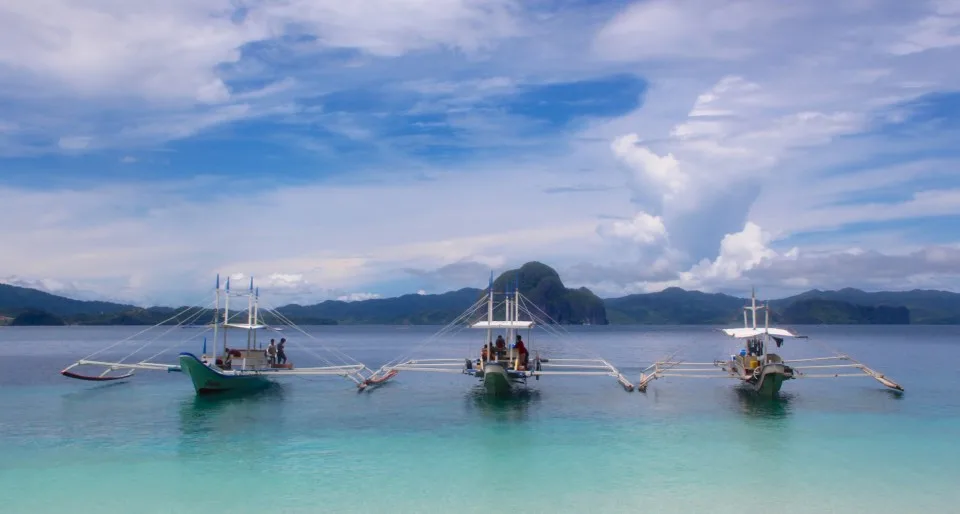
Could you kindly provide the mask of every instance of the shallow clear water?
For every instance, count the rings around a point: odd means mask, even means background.
[[[231,512],[481,512],[504,509],[519,512],[739,512],[761,508],[779,512],[953,512],[960,501],[960,396],[960,327],[809,327],[810,341],[787,341],[780,352],[786,359],[823,355],[816,345],[824,343],[851,354],[905,385],[905,394],[890,392],[869,378],[790,381],[779,401],[757,401],[727,380],[664,379],[654,382],[646,394],[624,392],[611,377],[544,377],[516,400],[491,400],[479,394],[475,380],[461,375],[401,373],[393,383],[359,395],[351,383],[335,377],[289,378],[280,386],[248,398],[197,399],[186,375],[144,371],[125,383],[96,384],[66,379],[57,373],[68,363],[141,329],[128,327],[4,328],[0,329],[0,511],[5,512]],[[732,341],[707,328],[582,327],[573,331],[582,347],[613,362],[635,382],[641,365],[682,346],[684,359],[702,361],[732,354]],[[410,350],[435,331],[435,327],[309,327],[315,337],[374,367]],[[472,334],[463,333],[432,343],[411,356],[460,356],[481,342]],[[289,359],[300,366],[319,364],[299,343],[318,351],[317,342],[290,335]],[[138,356],[150,355],[165,345],[197,334],[193,329],[176,329]],[[559,357],[558,343],[536,334],[533,343]],[[177,350],[201,350],[195,339],[154,360],[172,362]],[[120,357],[140,344],[133,342],[98,357]]]

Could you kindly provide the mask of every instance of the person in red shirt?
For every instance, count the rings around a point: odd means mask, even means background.
[[[518,353],[520,362],[522,369],[526,369],[528,362],[528,352],[524,344],[520,335],[517,334],[515,347]]]

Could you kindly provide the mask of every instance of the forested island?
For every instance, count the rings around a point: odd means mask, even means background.
[[[499,293],[518,286],[522,294],[554,320],[562,324],[729,325],[742,323],[742,308],[749,300],[729,295],[669,288],[659,292],[602,299],[586,288],[567,288],[554,268],[538,262],[530,262],[519,268],[502,273],[494,280],[494,290]],[[919,290],[896,292],[869,292],[848,288],[835,291],[812,290],[798,295],[769,301],[773,322],[783,324],[960,324],[960,294],[943,291]],[[484,288],[464,288],[440,294],[412,294],[391,298],[349,302],[330,300],[310,305],[289,304],[276,309],[299,325],[405,325],[436,325],[450,322],[484,295]],[[15,326],[90,325],[155,325],[169,319],[170,324],[183,323],[185,307],[139,307],[118,303],[75,300],[32,289],[0,284],[0,322]],[[192,324],[203,325],[213,322],[214,312],[209,309],[192,319]],[[264,313],[264,322],[277,323],[270,314]]]

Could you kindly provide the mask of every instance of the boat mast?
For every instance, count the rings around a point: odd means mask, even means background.
[[[515,321],[519,321],[519,295],[520,297],[519,288],[519,274],[517,274],[515,279],[514,300],[514,314],[513,318]],[[518,326],[517,331],[518,333],[520,329]]]
[[[491,270],[488,292],[488,315],[487,319],[488,323],[486,340],[484,344],[488,346],[487,354],[489,360],[493,350],[492,345],[492,334],[493,312],[493,296],[494,292],[493,287],[493,273]]]
[[[216,277],[215,298],[215,310],[213,322],[214,323],[213,344],[212,343],[213,353],[212,358],[210,362],[215,366],[217,353],[216,348],[216,344],[218,332],[217,327],[218,329],[219,322],[218,318],[220,302],[220,283],[219,272]]]
[[[764,309],[765,313],[765,325],[764,336],[762,340],[763,348],[763,354],[764,362],[767,362],[768,358],[768,354],[767,350],[766,345],[770,338],[769,331],[769,308],[767,304],[764,304],[762,308]]]
[[[253,316],[254,324],[259,324],[258,318],[259,314],[258,304],[259,302],[259,287],[256,287],[254,294],[254,312]],[[257,334],[254,330],[253,340],[254,338],[254,347],[256,347],[257,339]]]
[[[225,291],[224,318],[223,317],[224,326],[223,335],[224,355],[227,351],[227,324],[229,321],[229,308],[230,286],[230,277],[228,276],[226,280]]]
[[[507,323],[507,339],[506,344],[509,346],[514,340],[514,331],[511,323],[511,318],[513,313],[513,309],[510,295],[509,284],[505,288],[505,320]]]
[[[253,332],[251,328],[253,324],[253,278],[251,275],[248,295],[248,340],[247,349],[250,350],[252,349],[252,342]]]

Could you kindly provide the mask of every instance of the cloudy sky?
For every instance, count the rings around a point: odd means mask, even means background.
[[[146,303],[177,303],[205,294],[216,273],[254,275],[264,293],[298,301],[383,296],[484,285],[488,274],[535,259],[556,267],[569,285],[590,287],[605,297],[672,286],[737,293],[755,286],[772,297],[811,288],[960,289],[960,9],[959,0],[867,0],[787,2],[760,0],[643,0],[639,1],[513,0],[7,0],[0,9],[0,280],[82,298],[107,298]]]

